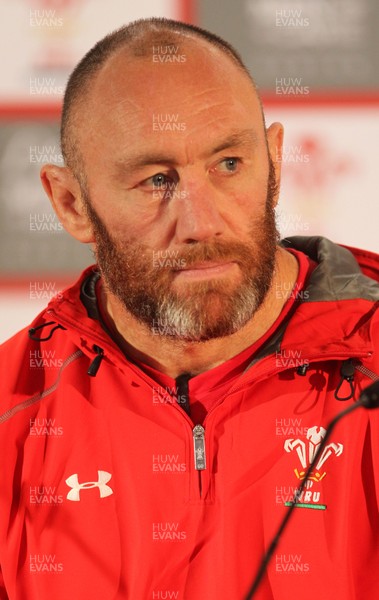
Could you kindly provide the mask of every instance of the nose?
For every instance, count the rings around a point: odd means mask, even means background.
[[[175,204],[176,221],[175,234],[176,242],[181,244],[199,242],[218,236],[224,233],[226,225],[220,211],[222,200],[220,196],[220,192],[214,189],[210,181],[205,181],[201,182],[196,182],[190,181],[186,182],[180,181],[180,197]]]

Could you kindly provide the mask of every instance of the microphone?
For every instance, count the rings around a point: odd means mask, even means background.
[[[296,503],[297,498],[299,498],[314,468],[317,463],[324,448],[336,424],[347,415],[360,407],[370,409],[379,407],[379,379],[363,390],[358,400],[333,418],[326,429],[326,433],[317,450],[314,457],[309,466],[301,483],[295,493],[293,499],[289,508],[286,512],[260,564],[259,568],[251,586],[244,600],[251,600],[258,588],[265,573],[269,563],[281,537],[293,513]]]

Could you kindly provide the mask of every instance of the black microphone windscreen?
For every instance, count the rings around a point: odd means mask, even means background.
[[[379,407],[379,379],[363,390],[359,399],[360,403],[366,408],[375,408]]]

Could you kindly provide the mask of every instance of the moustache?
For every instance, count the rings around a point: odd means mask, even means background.
[[[251,260],[253,253],[253,249],[246,245],[239,242],[220,242],[222,241],[211,244],[198,244],[185,251],[171,250],[162,251],[157,255],[163,259],[174,259],[176,264],[181,265],[186,268],[193,266],[200,263],[225,261],[229,262],[245,263]]]

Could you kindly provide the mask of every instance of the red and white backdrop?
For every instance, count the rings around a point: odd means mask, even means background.
[[[374,0],[285,0],[217,0],[126,0],[0,0],[0,46],[3,59],[0,92],[0,279],[1,341],[28,323],[44,305],[93,260],[88,251],[66,234],[49,207],[39,181],[39,168],[43,162],[62,163],[58,139],[60,103],[68,75],[78,60],[102,36],[123,24],[140,17],[163,16],[196,23],[220,34],[237,47],[253,73],[262,91],[267,123],[278,120],[284,124],[285,135],[281,200],[277,211],[279,228],[283,236],[298,235],[324,235],[338,242],[378,251],[377,147],[379,138],[379,50],[376,32],[379,19],[379,4]]]

